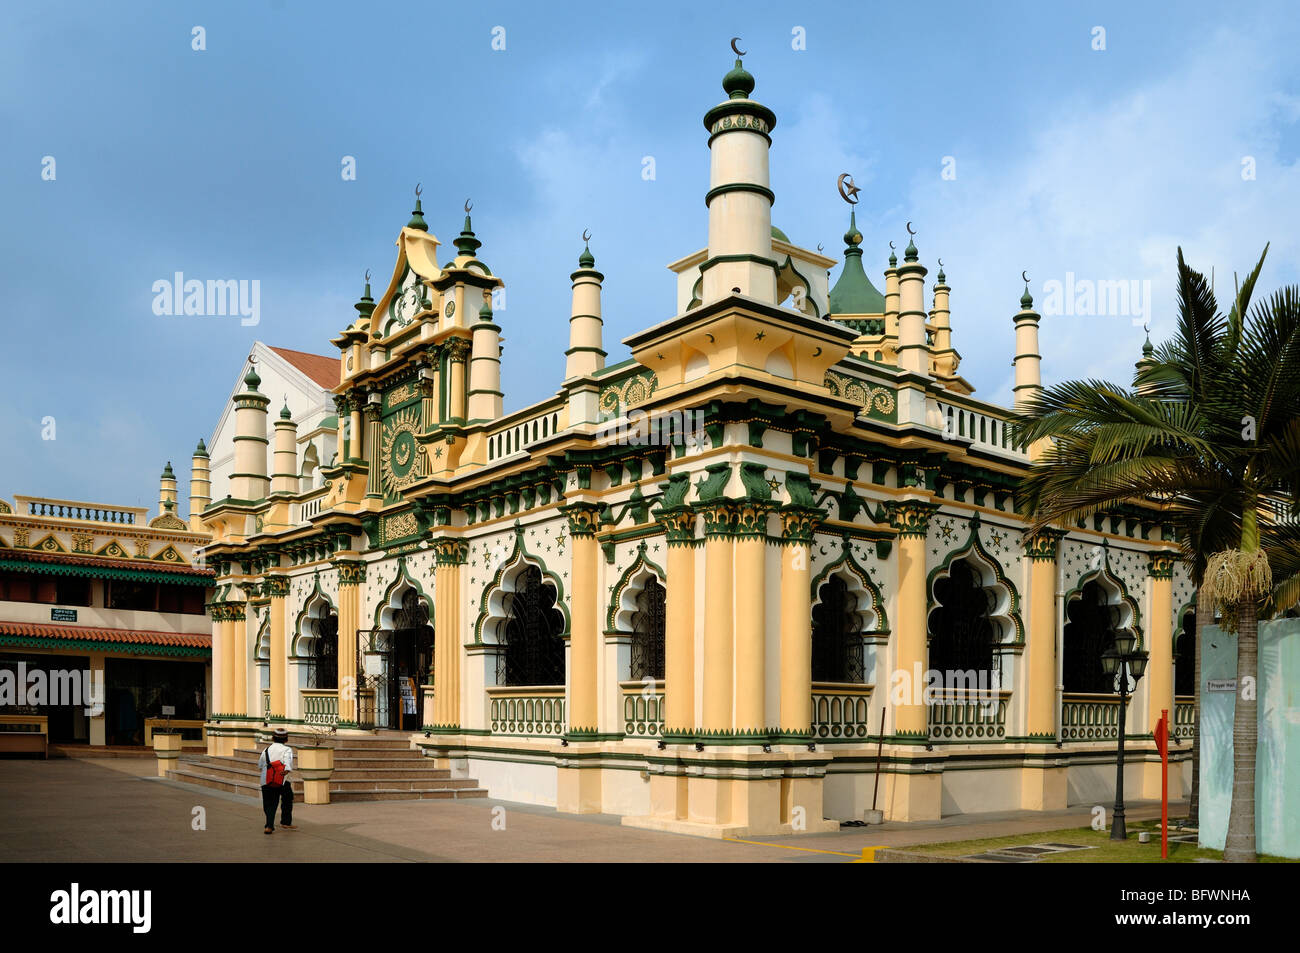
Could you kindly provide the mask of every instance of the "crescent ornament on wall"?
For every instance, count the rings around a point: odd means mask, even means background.
[[[740,50],[738,47],[739,37],[732,37],[730,43],[732,51],[738,56],[742,56],[747,55],[745,51]]]

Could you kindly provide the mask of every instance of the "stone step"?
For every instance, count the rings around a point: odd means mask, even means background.
[[[339,761],[366,760],[420,760],[423,756],[419,750],[407,748],[403,749],[381,749],[365,747],[333,747],[336,765]],[[235,757],[256,762],[262,749],[237,748],[234,752]]]
[[[452,778],[450,770],[420,765],[413,765],[401,760],[395,765],[384,763],[375,766],[355,767],[351,762],[337,763],[332,774],[332,780],[378,780],[382,779],[417,780],[443,780]],[[235,772],[253,779],[257,774],[256,761],[220,756],[182,757],[178,759],[183,763],[198,765],[210,770]]]
[[[366,789],[347,788],[336,791],[331,781],[331,802],[421,799],[454,799],[487,797],[487,790],[476,786],[472,779],[454,779],[444,782],[431,782],[421,787],[378,787]],[[170,779],[254,798],[260,798],[260,787],[254,783],[235,780],[198,770],[192,765],[169,770],[166,776]],[[300,783],[293,785],[296,800],[301,801]],[[449,787],[450,783],[464,786]]]

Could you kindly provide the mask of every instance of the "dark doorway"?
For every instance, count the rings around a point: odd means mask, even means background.
[[[811,679],[816,682],[861,683],[864,679],[864,664],[860,617],[856,599],[841,576],[833,575],[818,590],[818,604],[812,609]]]
[[[434,629],[429,623],[429,612],[416,591],[408,590],[403,597],[401,608],[394,614],[393,659],[393,677],[390,681],[389,707],[391,726],[402,730],[417,731],[422,728],[423,717],[422,686],[431,683],[433,674]]]
[[[632,630],[630,676],[632,680],[641,681],[647,678],[660,679],[664,678],[665,654],[665,622],[666,590],[654,576],[648,578],[642,591],[637,598],[637,609],[632,618]]]
[[[1176,641],[1175,668],[1175,696],[1194,696],[1196,687],[1195,670],[1197,645],[1196,640],[1196,610],[1191,610],[1183,615],[1181,628]]]
[[[7,654],[0,658],[0,668],[8,671],[5,678],[14,694],[13,700],[7,699],[0,713],[16,715],[44,715],[47,719],[48,739],[50,743],[89,743],[89,721],[84,703],[90,668],[88,657],[61,655],[56,656],[17,654]],[[17,704],[20,696],[18,686],[20,681],[24,684],[20,694],[25,704]],[[63,696],[76,694],[79,689],[80,699]],[[105,700],[112,698],[111,683]],[[130,700],[133,714],[135,701],[133,696]],[[126,741],[130,744],[143,742]]]
[[[1119,607],[1109,605],[1106,592],[1096,581],[1085,584],[1078,597],[1067,605],[1067,621],[1063,632],[1062,671],[1063,692],[1070,693],[1110,694],[1114,691],[1115,679],[1104,674],[1101,664],[1101,656],[1112,643],[1119,618]]]
[[[941,672],[988,673],[991,681],[994,668],[994,628],[989,616],[993,606],[994,594],[983,587],[975,568],[963,559],[951,563],[948,574],[935,582],[935,597],[938,604],[929,615],[929,668]]]
[[[563,615],[556,609],[557,591],[551,583],[543,581],[540,569],[530,565],[517,576],[515,589],[510,598],[509,618],[504,627],[504,648],[498,656],[497,684],[555,686],[565,684],[565,653]]]

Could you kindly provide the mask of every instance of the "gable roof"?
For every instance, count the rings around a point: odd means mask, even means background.
[[[340,383],[340,358],[325,356],[274,346],[269,348],[276,353],[322,388],[332,391]]]

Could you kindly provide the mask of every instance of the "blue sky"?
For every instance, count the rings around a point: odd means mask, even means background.
[[[1069,4],[610,4],[562,14],[537,3],[359,4],[272,2],[6,5],[0,16],[0,279],[4,292],[0,491],[153,506],[162,463],[174,461],[185,497],[190,449],[209,435],[252,341],[333,355],[329,339],[350,320],[365,268],[386,277],[419,181],[430,228],[447,246],[460,229],[462,202],[472,197],[481,257],[507,282],[503,375],[507,411],[553,394],[562,378],[570,282],[584,227],[605,280],[606,345],[612,362],[627,356],[622,337],[673,315],[675,290],[666,263],[705,245],[708,159],[702,114],[720,99],[730,36],[740,34],[758,98],[778,114],[772,153],[773,220],[797,243],[839,255],[848,212],[835,193],[835,176],[849,170],[863,189],[857,215],[873,280],[911,219],[924,263],[943,257],[962,372],[985,400],[1009,400],[1014,314],[1025,268],[1040,304],[1049,280],[1150,281],[1152,339],[1172,327],[1175,247],[1226,287],[1273,241],[1263,288],[1295,282],[1300,184],[1300,76],[1292,60],[1300,26],[1290,4],[1248,4],[1226,18],[1211,5]],[[1043,318],[1044,377],[1128,376],[1144,336],[1131,315],[1064,315]],[[260,280],[261,324],[243,327],[237,317],[156,317],[151,285],[179,271],[188,277]],[[347,155],[356,157],[356,181],[339,175]],[[56,419],[56,440],[42,440],[42,418]],[[656,179],[642,180],[642,157],[654,156]],[[204,27],[206,50],[192,50],[193,27]],[[43,157],[54,156],[56,179],[42,179]],[[496,26],[505,27],[505,51],[491,48]],[[806,50],[791,48],[796,26],[806,33]],[[955,160],[956,178],[941,177],[945,155]],[[1105,50],[1093,50],[1096,26],[1105,28]]]

